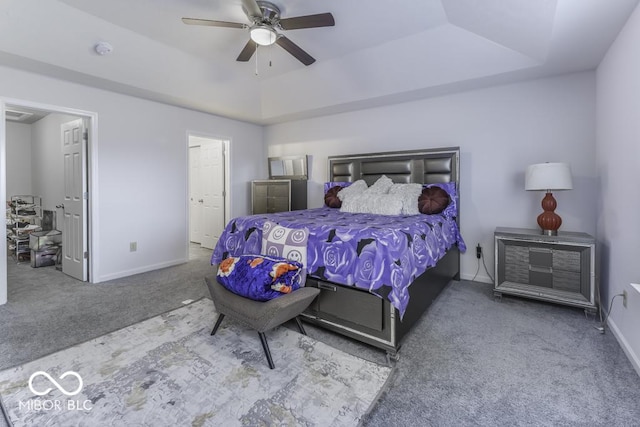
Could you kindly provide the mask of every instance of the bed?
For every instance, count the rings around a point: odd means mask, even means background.
[[[364,213],[348,213],[327,207],[271,214],[253,215],[235,218],[227,224],[212,255],[211,262],[217,264],[227,257],[260,253],[263,223],[268,220],[293,228],[305,227],[310,230],[307,265],[308,274],[306,285],[321,289],[319,296],[303,314],[306,321],[387,351],[389,357],[397,358],[402,341],[411,328],[450,281],[459,279],[460,251],[466,250],[459,228],[459,147],[328,157],[330,182],[354,182],[362,179],[370,186],[384,175],[396,183],[416,183],[425,184],[448,183],[454,186],[458,196],[454,203],[456,215],[387,216]]]

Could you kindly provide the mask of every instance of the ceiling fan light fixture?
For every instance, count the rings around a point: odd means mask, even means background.
[[[277,34],[275,30],[269,26],[263,25],[255,25],[250,30],[250,36],[253,41],[259,45],[268,46],[274,44],[277,38]]]

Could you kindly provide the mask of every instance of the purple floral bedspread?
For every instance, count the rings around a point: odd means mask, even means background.
[[[261,253],[262,225],[268,219],[286,227],[298,228],[307,227],[310,232],[308,244],[307,269],[309,275],[335,283],[367,289],[373,293],[385,285],[391,288],[388,297],[393,306],[397,308],[402,318],[409,299],[408,288],[415,278],[431,267],[455,244],[464,253],[466,247],[455,221],[439,215],[393,216],[346,213],[326,207],[322,208],[238,217],[228,223],[215,248],[211,260],[211,264],[217,264],[227,257],[245,254],[257,254]]]

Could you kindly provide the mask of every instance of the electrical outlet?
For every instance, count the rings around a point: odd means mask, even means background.
[[[476,249],[476,255],[477,259],[480,259],[482,255],[482,248],[478,242]]]
[[[625,290],[624,289],[622,294],[623,296],[623,307],[626,308],[627,308],[627,291]]]
[[[137,250],[137,242],[130,242],[130,252],[136,252]]]

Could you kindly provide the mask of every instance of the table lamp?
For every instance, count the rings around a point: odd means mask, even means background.
[[[567,163],[541,163],[528,166],[525,177],[525,190],[530,191],[545,191],[546,193],[541,203],[543,211],[537,218],[537,222],[541,229],[543,234],[552,236],[557,235],[557,231],[562,224],[562,220],[560,216],[554,212],[558,204],[550,191],[567,190],[573,189],[570,167]]]

